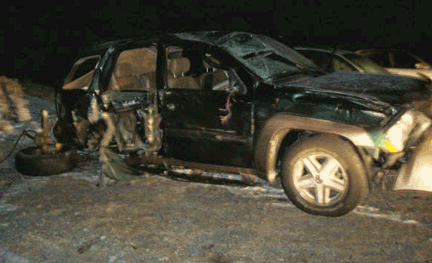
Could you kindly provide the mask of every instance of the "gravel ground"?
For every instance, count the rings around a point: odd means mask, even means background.
[[[47,177],[22,176],[15,171],[13,157],[0,165],[0,248],[0,262],[220,262],[432,262],[432,199],[430,194],[381,192],[379,187],[372,191],[362,206],[344,217],[330,218],[308,215],[295,208],[286,198],[279,184],[269,185],[262,181],[255,185],[245,184],[238,175],[206,173],[199,179],[188,174],[188,170],[166,171],[150,171],[116,184],[106,178],[107,187],[97,188],[96,183],[101,167],[97,155],[80,152],[80,165],[68,173]],[[39,111],[46,106],[53,113],[53,104],[44,99],[28,95],[33,121],[16,125],[16,133],[0,134],[1,156],[5,156],[12,147],[21,130],[38,128]],[[18,150],[33,145],[29,139],[23,139],[18,146]]]

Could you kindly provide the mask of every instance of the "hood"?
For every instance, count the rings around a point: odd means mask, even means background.
[[[431,93],[429,82],[420,79],[382,74],[370,74],[347,71],[338,71],[333,73],[314,78],[300,79],[302,80],[279,83],[283,86],[289,86],[294,85],[317,91],[321,90],[327,93],[333,93],[351,95],[358,97],[369,98],[387,103],[392,105],[409,103],[411,102],[430,99]]]

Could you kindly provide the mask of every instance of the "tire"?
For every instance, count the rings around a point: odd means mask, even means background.
[[[363,201],[369,190],[367,176],[364,166],[361,160],[351,144],[336,136],[324,135],[312,137],[296,143],[284,154],[282,162],[281,179],[282,185],[289,199],[300,209],[310,214],[333,217],[337,217],[347,214]],[[315,172],[316,176],[314,178],[311,171]]]
[[[71,170],[77,166],[78,160],[78,156],[76,150],[65,150],[58,153],[52,154],[41,154],[41,149],[38,147],[31,147],[20,150],[15,156],[15,162],[17,171],[21,173],[26,175],[37,176],[44,176],[58,174],[66,172]]]

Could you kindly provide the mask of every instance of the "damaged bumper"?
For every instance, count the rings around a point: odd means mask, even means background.
[[[419,191],[423,191],[432,192],[432,131],[430,129],[422,141],[416,148],[416,150],[408,161],[409,162],[404,163],[399,171],[393,190],[398,191],[406,190]]]

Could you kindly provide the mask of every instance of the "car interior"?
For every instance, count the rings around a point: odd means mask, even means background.
[[[229,76],[227,71],[215,66],[221,63],[207,53],[203,55],[195,52],[182,49],[178,47],[174,48],[168,48],[167,54],[168,76],[168,88],[189,89],[214,90],[223,90],[229,87]]]

